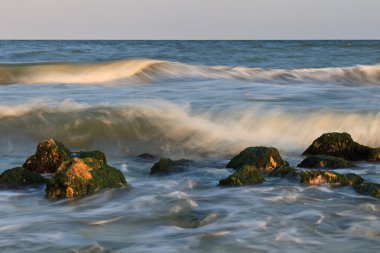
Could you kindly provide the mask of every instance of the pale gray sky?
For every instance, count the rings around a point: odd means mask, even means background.
[[[380,0],[0,0],[0,39],[380,39]]]

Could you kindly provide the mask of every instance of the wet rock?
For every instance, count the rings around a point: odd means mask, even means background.
[[[3,172],[0,176],[0,187],[5,188],[16,188],[29,185],[34,185],[43,184],[47,182],[48,180],[40,175],[39,173],[33,172],[26,169],[20,167],[16,167],[16,168],[9,169]]]
[[[368,195],[373,197],[380,198],[380,184],[368,182],[363,182],[365,183],[356,184],[354,187],[354,188],[359,194]]]
[[[97,150],[95,151],[85,151],[73,152],[71,155],[71,157],[77,157],[82,159],[85,158],[92,158],[96,159],[104,164],[108,163],[107,162],[105,154],[102,152]]]
[[[345,168],[354,167],[356,166],[352,163],[342,158],[338,157],[331,156],[325,155],[312,155],[310,156],[309,156],[305,159],[299,164],[296,166],[303,168],[329,168],[333,169],[338,168]]]
[[[71,154],[70,150],[66,148],[63,144],[58,141],[54,139],[49,139],[38,144],[37,149],[35,155],[33,155],[26,160],[22,167],[28,170],[39,173],[55,173],[57,169],[62,163],[62,162],[70,159]]]
[[[369,155],[368,161],[373,162],[380,162],[380,147],[378,148],[376,148],[371,151]]]
[[[322,135],[318,138],[304,151],[303,155],[318,155],[323,154],[332,156],[339,157],[349,160],[367,160],[370,154],[373,150],[373,148],[359,144],[353,140],[351,136],[347,133],[326,133]]]
[[[137,156],[140,158],[146,160],[153,160],[157,159],[157,157],[149,153],[144,153]]]
[[[178,172],[182,172],[191,162],[191,160],[182,159],[178,160],[174,160],[167,158],[160,158],[160,160],[156,163],[155,163],[151,169],[150,175],[157,174],[166,174]]]
[[[225,167],[230,168],[237,169],[242,167],[245,165],[249,165],[254,166],[259,169],[265,171],[272,171],[275,167],[280,166],[288,165],[288,163],[282,159],[277,149],[272,147],[264,147],[261,146],[257,147],[249,147],[244,150],[230,160],[230,162]]]
[[[300,173],[301,179],[301,183],[304,183],[312,185],[331,184],[344,186],[349,185],[353,186],[361,183],[365,180],[359,176],[353,173],[344,174],[340,174],[335,172],[330,171],[312,170],[306,170],[308,171],[303,171]]]
[[[121,171],[106,164],[101,160],[94,158],[81,158],[75,157],[67,161],[62,163],[57,172],[49,181],[46,188],[46,195],[48,199],[71,198],[88,195],[88,194],[96,192],[104,188],[109,188],[124,187],[128,185]]]
[[[260,170],[253,166],[249,165],[245,165],[239,169],[234,173],[226,178],[219,181],[219,185],[224,186],[239,186],[257,184],[264,182],[265,180],[260,171]]]
[[[295,168],[288,166],[277,166],[271,173],[270,171],[269,177],[286,177],[293,178],[298,177],[298,170],[295,169]]]

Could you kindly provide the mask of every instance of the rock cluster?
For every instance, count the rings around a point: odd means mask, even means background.
[[[72,152],[60,142],[54,139],[49,139],[38,144],[36,153],[28,158],[25,162],[22,167],[15,168],[7,170],[0,175],[0,186],[4,188],[14,188],[29,185],[42,184],[46,184],[46,197],[50,199],[67,198],[72,198],[87,195],[98,191],[105,188],[126,187],[128,185],[122,172],[108,165],[105,154],[100,151],[88,151]],[[54,175],[48,180],[39,173],[53,173]]]

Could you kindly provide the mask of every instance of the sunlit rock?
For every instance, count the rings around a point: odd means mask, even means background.
[[[278,166],[288,165],[288,163],[282,159],[277,149],[272,147],[264,147],[260,146],[258,147],[249,147],[244,150],[230,160],[230,162],[225,166],[228,168],[239,169],[245,165],[249,165],[254,166],[259,169],[265,171],[271,171]]]

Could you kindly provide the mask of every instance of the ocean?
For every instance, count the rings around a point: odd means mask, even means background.
[[[233,172],[224,166],[236,154],[250,145],[276,147],[291,166],[295,166],[303,159],[301,153],[318,137],[325,132],[348,132],[359,143],[373,147],[380,147],[380,41],[4,41],[0,42],[0,171],[21,165],[34,152],[39,141],[54,137],[73,150],[101,150],[105,152],[109,164],[121,170],[133,188],[108,190],[75,200],[50,201],[45,198],[44,186],[0,191],[0,252],[281,252],[380,252],[380,203],[378,199],[358,194],[350,187],[307,186],[277,178],[269,178],[262,184],[248,187],[220,188],[218,181]],[[194,159],[192,167],[182,173],[158,177],[148,175],[155,161],[138,158],[140,153],[149,153],[159,157]],[[380,163],[359,162],[355,169],[340,169],[339,172],[353,172],[373,182],[380,183]]]

